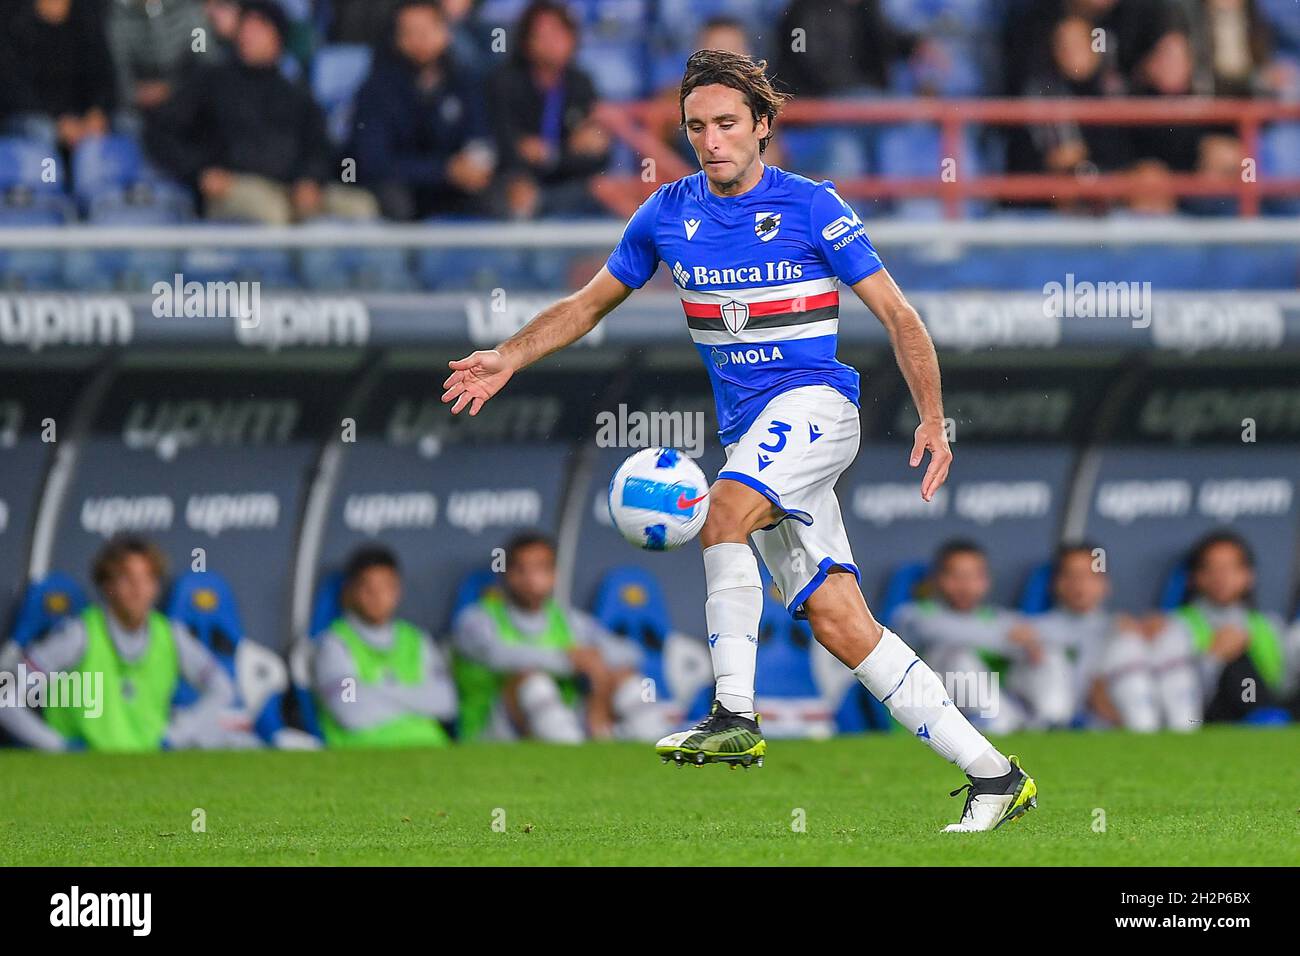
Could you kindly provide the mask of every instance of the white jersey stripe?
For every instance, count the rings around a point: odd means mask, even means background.
[[[682,301],[705,303],[724,303],[729,300],[751,304],[757,302],[786,300],[804,296],[810,296],[835,291],[838,281],[834,276],[781,285],[761,286],[746,289],[716,290],[707,291],[686,289],[679,287],[679,294]]]
[[[754,329],[743,329],[738,335],[726,330],[707,330],[689,329],[692,339],[698,345],[736,345],[748,343],[758,343],[779,342],[818,337],[836,334],[838,329],[838,319],[830,319],[799,325]]]

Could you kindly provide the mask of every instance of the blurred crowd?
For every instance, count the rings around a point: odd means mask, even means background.
[[[1300,97],[1300,13],[1292,0],[949,0],[923,4],[886,0],[616,0],[570,0],[0,0],[0,134],[56,146],[70,162],[81,145],[113,133],[142,144],[151,169],[189,189],[201,214],[215,220],[283,223],[325,216],[339,219],[586,216],[603,212],[592,181],[605,171],[639,172],[637,158],[597,120],[597,100],[665,99],[662,145],[690,156],[675,123],[676,76],[690,50],[708,45],[766,56],[780,85],[800,97],[843,99],[895,96],[1173,96]],[[1078,175],[1129,169],[1157,181],[1170,171],[1239,174],[1244,149],[1233,126],[1128,127],[1057,123],[983,131],[971,149],[986,172],[1050,171]],[[932,140],[865,128],[791,128],[774,159],[797,170],[841,176],[933,171]],[[1141,194],[1150,211],[1171,211],[1175,201],[1155,188]]]
[[[400,616],[404,578],[396,554],[378,543],[361,546],[348,558],[320,632],[292,647],[287,665],[274,652],[209,623],[222,597],[208,585],[160,612],[167,563],[156,543],[131,533],[108,540],[90,569],[99,598],[77,609],[65,598],[43,631],[20,626],[0,653],[0,731],[14,743],[46,751],[440,746],[456,741],[534,739],[571,745],[591,739],[652,740],[704,712],[714,693],[709,651],[701,638],[639,626],[659,616],[647,588],[625,586],[621,606],[599,599],[596,616],[556,599],[556,546],[545,534],[521,531],[501,548],[502,567],[466,578],[448,633],[438,635]],[[1254,606],[1255,558],[1244,538],[1221,530],[1198,540],[1185,559],[1182,603],[1164,612],[1137,615],[1111,610],[1104,551],[1086,542],[1061,547],[1051,565],[1043,610],[1031,614],[993,605],[989,565],[979,543],[954,539],[941,546],[911,600],[883,611],[889,623],[939,674],[953,703],[987,733],[1064,729],[1194,732],[1207,722],[1282,724],[1300,718],[1300,627]],[[794,641],[785,608],[777,601],[760,626],[758,708],[769,736],[827,736],[843,725],[836,712],[880,707],[806,631]]]

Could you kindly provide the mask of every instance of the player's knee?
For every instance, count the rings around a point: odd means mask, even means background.
[[[732,481],[717,481],[710,492],[709,512],[701,532],[701,541],[705,547],[723,541],[743,541],[754,531],[770,523],[772,516],[772,507],[770,502],[756,491]]]

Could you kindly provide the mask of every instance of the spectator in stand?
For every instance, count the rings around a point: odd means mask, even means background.
[[[24,0],[0,24],[0,121],[16,132],[54,140],[69,151],[87,137],[106,134],[116,102],[114,72],[98,0]]]
[[[358,44],[378,48],[384,45],[389,34],[393,16],[402,0],[330,0],[328,25],[326,35],[328,42],[335,44]]]
[[[194,29],[206,26],[202,5],[198,0],[116,0],[109,8],[107,28],[108,40],[117,74],[117,96],[123,113],[135,122],[139,115],[150,113],[168,99],[191,54]]]
[[[894,61],[916,54],[923,46],[921,39],[896,30],[885,16],[879,0],[794,0],[786,10],[778,34],[781,38],[774,66],[774,75],[788,92],[803,97],[825,97],[880,94],[889,87],[889,68]]]
[[[241,0],[204,0],[204,11],[208,27],[205,39],[205,62],[213,63],[234,59],[235,40],[238,32],[241,13]]]
[[[511,36],[513,59],[489,79],[490,105],[504,177],[505,212],[512,218],[526,219],[539,216],[596,214],[600,211],[591,195],[588,181],[607,166],[610,144],[607,133],[592,117],[597,95],[590,77],[573,63],[579,40],[577,25],[569,8],[552,0],[536,0],[526,8]]]
[[[445,17],[435,0],[405,0],[395,9],[390,48],[379,56],[356,98],[354,131],[349,155],[356,157],[359,179],[376,194],[385,217],[398,220],[422,219],[436,214],[471,214],[487,212],[483,196],[494,175],[495,155],[486,118],[474,84],[449,52],[451,36]]]
[[[1185,0],[1188,7],[1197,72],[1196,89],[1209,95],[1243,97],[1279,91],[1278,78],[1272,67],[1272,37],[1253,0]]]
[[[1121,127],[1082,125],[1071,120],[1022,129],[1018,126],[1012,140],[1009,162],[1012,170],[1030,170],[1082,176],[1121,169],[1127,164],[1128,131]],[[1114,55],[1101,51],[1093,40],[1093,24],[1082,16],[1068,15],[1055,25],[1043,64],[1032,72],[1022,93],[1032,96],[1057,97],[1095,97],[1122,91],[1122,81],[1116,69]],[[1032,147],[1025,153],[1020,152],[1023,145]]]
[[[362,189],[339,182],[339,167],[335,166],[321,111],[305,89],[287,80],[278,69],[287,22],[279,6],[270,0],[251,0],[243,5],[236,40],[235,60],[202,69],[186,80],[146,127],[146,143],[156,162],[179,179],[194,186],[202,198],[208,218],[280,225],[324,215],[350,219],[376,218],[377,206],[373,197]]]

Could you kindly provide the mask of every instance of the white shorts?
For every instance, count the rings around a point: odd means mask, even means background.
[[[839,477],[855,458],[860,444],[859,408],[830,385],[801,386],[779,395],[768,404],[740,440],[725,449],[727,460],[717,477],[739,481],[766,496],[783,514],[776,524],[752,534],[753,541],[790,613],[797,619],[804,619],[803,602],[825,579],[830,570],[837,566],[861,578],[853,559],[834,486]]]

